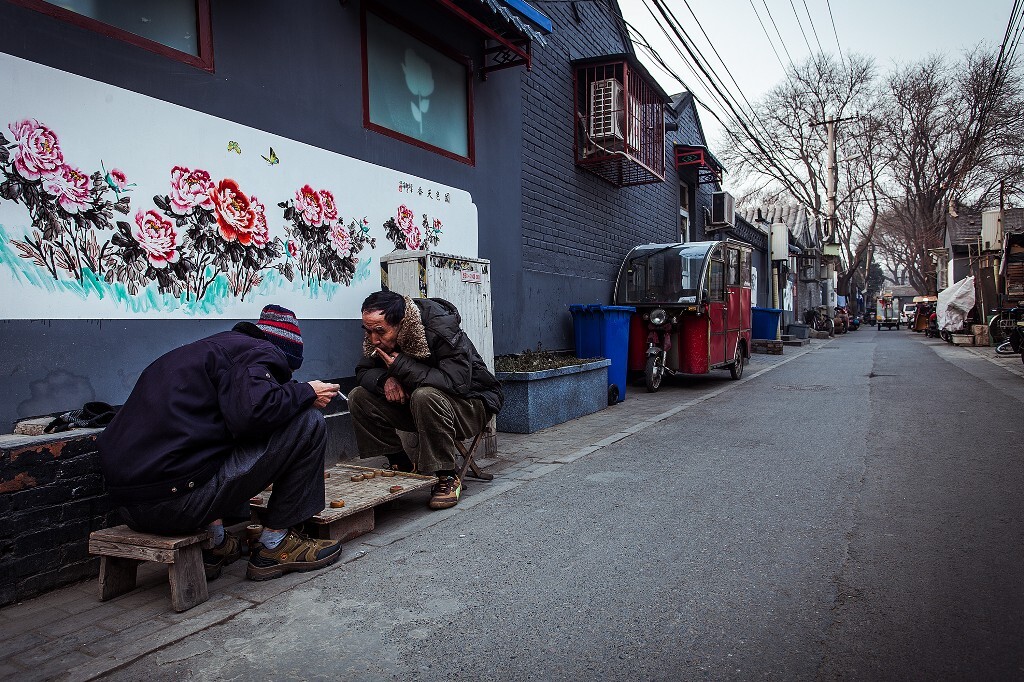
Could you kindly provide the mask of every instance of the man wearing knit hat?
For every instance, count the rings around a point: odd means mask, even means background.
[[[273,483],[259,546],[251,553],[246,575],[255,581],[276,578],[289,572],[314,570],[335,563],[341,556],[341,542],[308,538],[292,528],[323,510],[325,497],[323,473],[326,450],[326,427],[321,410],[338,394],[338,385],[315,380],[300,384],[291,378],[302,362],[303,344],[295,313],[279,305],[267,305],[256,323],[238,322],[233,329],[196,341],[164,354],[143,371],[127,401],[97,441],[108,494],[119,504],[126,524],[139,531],[170,535],[188,533],[208,525],[213,537],[213,547],[203,553],[208,580],[217,577],[223,567],[240,557],[239,539],[224,532],[223,517],[247,513],[249,499]]]

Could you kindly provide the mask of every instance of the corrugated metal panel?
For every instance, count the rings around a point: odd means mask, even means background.
[[[541,31],[522,19],[519,14],[514,11],[503,2],[499,0],[479,0],[481,4],[485,5],[512,25],[525,37],[542,45],[547,44]]]

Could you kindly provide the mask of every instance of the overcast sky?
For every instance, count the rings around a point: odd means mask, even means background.
[[[829,0],[835,24],[835,32],[826,0],[688,0],[692,15],[684,0],[665,0],[695,43],[721,77],[732,85],[701,32],[701,25],[748,99],[755,101],[785,77],[781,62],[803,62],[810,52],[797,22],[797,14],[813,51],[818,52],[818,40],[825,52],[837,53],[837,42],[844,55],[853,52],[874,57],[883,72],[893,64],[910,62],[940,51],[955,57],[965,49],[982,42],[996,49],[1001,43],[1014,0]],[[702,84],[669,43],[646,7],[654,7],[653,0],[618,0],[626,21],[635,26],[702,100],[710,100]],[[670,94],[683,90],[679,83],[644,59],[651,73]],[[698,109],[713,151],[720,129],[711,114]],[[778,59],[754,11],[756,7],[779,54]],[[775,21],[789,55],[782,48],[771,19]]]

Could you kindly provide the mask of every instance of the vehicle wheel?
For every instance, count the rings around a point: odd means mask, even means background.
[[[998,355],[1009,355],[1016,354],[1017,351],[1014,350],[1010,341],[1008,340],[1001,343],[996,347],[995,352]]]
[[[608,391],[608,405],[615,405],[619,400],[619,396],[620,394],[618,386],[615,384],[610,384]]]
[[[830,337],[835,335],[835,328],[834,321],[829,317],[825,322],[825,327],[824,331],[827,331]]]
[[[989,322],[988,327],[990,343],[994,345],[998,345],[1007,340],[1013,324],[1015,327],[1015,321],[1003,314],[998,314],[993,316]]]
[[[734,362],[730,366],[730,373],[733,380],[738,380],[742,377],[745,363],[745,354],[742,344],[737,344],[736,353],[734,358]]]
[[[645,372],[645,383],[648,392],[655,392],[659,390],[664,373],[664,366],[662,363],[660,355],[652,355],[648,357]]]

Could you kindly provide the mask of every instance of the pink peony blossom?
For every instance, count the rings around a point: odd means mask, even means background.
[[[149,263],[156,268],[165,268],[168,263],[176,263],[179,259],[180,255],[177,250],[179,243],[179,237],[173,222],[153,209],[144,212],[140,210],[135,217],[136,227],[133,233],[134,238],[146,252]]]
[[[297,258],[299,254],[299,248],[297,244],[294,240],[289,239],[287,242],[287,251],[289,256],[293,258]]]
[[[17,144],[13,157],[13,164],[16,171],[26,180],[36,180],[49,177],[59,172],[63,164],[63,157],[56,134],[34,119],[26,119],[9,125]]]
[[[319,194],[321,203],[323,220],[323,224],[332,226],[338,221],[338,212],[334,196],[330,191],[320,189]]]
[[[169,197],[172,212],[178,215],[186,215],[191,212],[194,207],[210,210],[214,209],[214,201],[212,195],[215,187],[210,175],[207,171],[199,169],[193,170],[176,165],[171,172],[171,189]]]
[[[403,204],[398,207],[397,216],[397,223],[400,229],[405,233],[409,228],[413,227],[414,214],[408,207]]]
[[[251,196],[250,199],[251,210],[254,218],[254,226],[252,232],[251,244],[258,248],[263,248],[268,243],[270,238],[268,225],[265,213],[265,206],[255,196]]]
[[[251,242],[256,220],[249,198],[241,191],[236,181],[227,178],[220,181],[215,190],[212,190],[211,195],[216,209],[217,221],[221,237],[226,241],[237,241],[245,246]]]
[[[55,197],[62,208],[70,214],[74,214],[87,210],[90,206],[90,180],[89,176],[70,166],[64,165],[54,174],[44,178],[42,184],[44,191]]]
[[[345,258],[351,255],[352,242],[350,234],[347,228],[341,223],[336,223],[331,227],[330,234],[330,239],[332,247],[340,258]]]
[[[117,190],[122,191],[126,189],[128,185],[126,174],[120,169],[114,168],[109,171],[108,176],[113,183]]]
[[[407,229],[403,230],[405,245],[407,249],[414,250],[420,249],[423,245],[422,239],[423,239],[422,233],[420,227],[413,224]]]
[[[300,213],[302,221],[308,225],[314,227],[324,225],[324,218],[322,200],[321,195],[313,189],[307,184],[296,192],[295,209]]]

